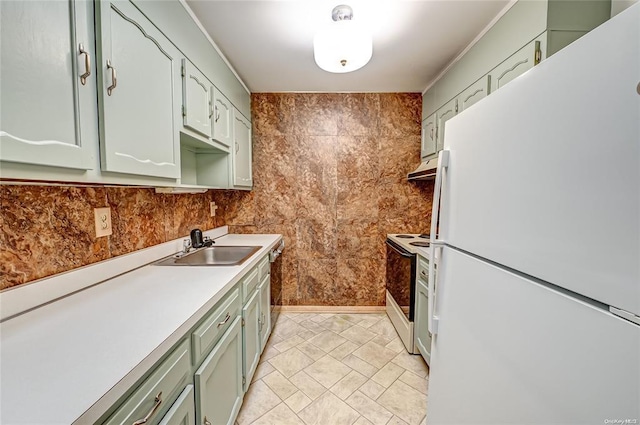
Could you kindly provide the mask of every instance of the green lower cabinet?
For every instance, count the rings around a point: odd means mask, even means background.
[[[236,317],[230,328],[207,357],[195,374],[196,400],[196,414],[197,424],[208,425],[233,425],[242,403],[244,392],[242,382],[242,334],[241,317]]]
[[[428,307],[428,288],[426,284],[419,279],[416,285],[416,315],[414,325],[415,344],[428,365],[430,364],[431,336],[428,330],[428,316],[429,312]]]
[[[271,275],[267,274],[263,279],[258,288],[258,291],[260,299],[260,319],[259,323],[260,345],[260,354],[264,350],[270,334],[271,328],[271,317],[270,313],[271,297],[271,290],[270,279]]]
[[[159,425],[195,425],[195,413],[194,390],[193,385],[188,385],[183,391],[167,413],[163,418]]]
[[[259,328],[260,298],[258,291],[254,291],[242,310],[243,326],[242,330],[243,344],[243,361],[244,391],[247,391],[252,377],[257,367],[261,351],[260,350],[261,345]]]

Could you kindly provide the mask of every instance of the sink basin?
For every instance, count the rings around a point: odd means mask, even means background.
[[[241,264],[257,251],[263,247],[260,246],[214,246],[203,248],[185,255],[178,254],[153,264],[155,265],[164,266],[232,266]]]

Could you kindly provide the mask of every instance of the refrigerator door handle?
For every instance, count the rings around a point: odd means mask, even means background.
[[[439,260],[442,256],[442,248],[445,244],[444,241],[437,239],[437,233],[436,233],[439,216],[440,197],[442,186],[443,173],[449,164],[449,151],[444,150],[439,152],[438,163],[434,188],[434,197],[432,207],[431,224],[430,235],[431,233],[430,248],[429,274],[428,277],[428,307],[429,311],[428,318],[428,331],[433,335],[437,334],[438,326],[438,319],[435,309],[436,305],[435,300],[436,275],[435,271],[436,263],[436,248],[439,248]]]

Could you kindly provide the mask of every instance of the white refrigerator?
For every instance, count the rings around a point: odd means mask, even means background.
[[[429,327],[433,335],[426,424],[640,424],[640,4],[634,5],[449,122],[437,176],[431,235],[435,235],[439,216],[439,235],[431,240],[431,258],[439,257],[437,268],[430,270],[430,304]]]

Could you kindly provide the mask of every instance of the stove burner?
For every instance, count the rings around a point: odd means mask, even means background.
[[[429,242],[417,241],[415,242],[409,242],[409,244],[413,246],[424,247],[430,247]]]
[[[428,234],[421,234],[418,236],[419,238],[430,239],[430,235]]]
[[[411,235],[402,234],[400,235],[396,235],[397,238],[408,239],[412,239],[415,237]]]

